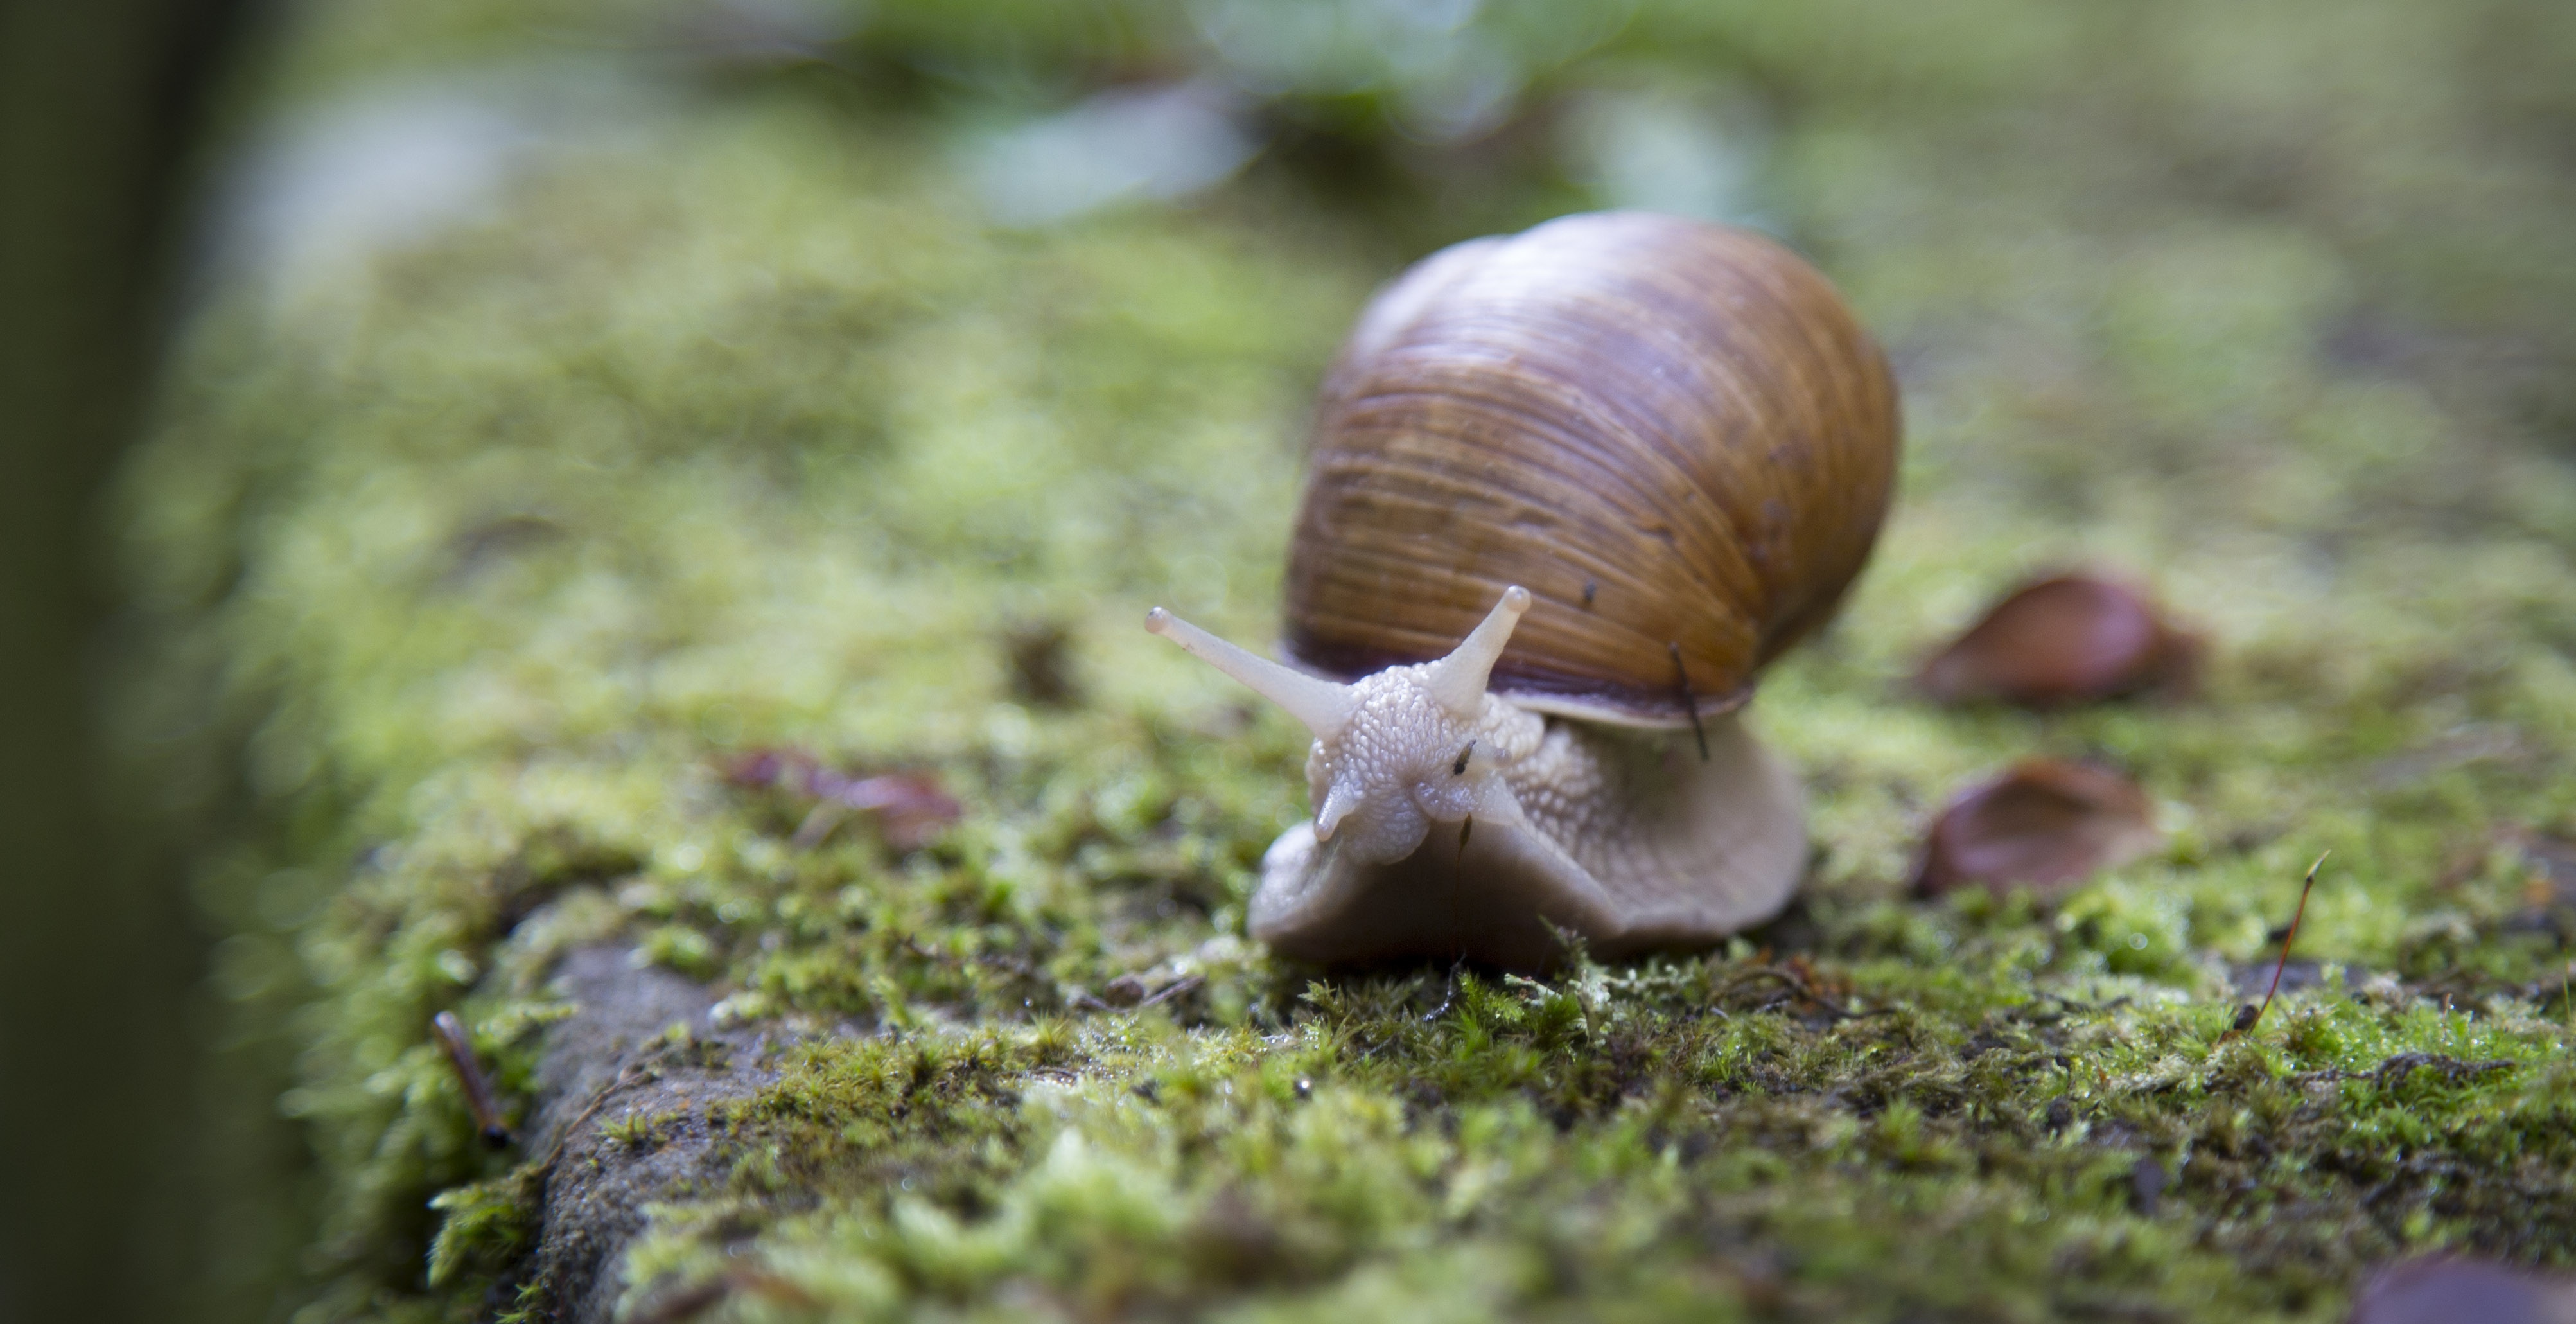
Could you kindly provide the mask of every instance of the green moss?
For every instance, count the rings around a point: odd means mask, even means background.
[[[2345,342],[2495,336],[2553,353],[2551,304],[2492,277],[2447,202],[2474,181],[2483,243],[2545,251],[2564,172],[2470,127],[2523,104],[2445,61],[2520,12],[2511,7],[2293,6],[2260,23],[2227,5],[2089,18],[1992,5],[1994,22],[1925,29],[1904,6],[1641,8],[1591,65],[1530,54],[1541,88],[1620,83],[1656,48],[1770,89],[1784,108],[1764,186],[1887,341],[1908,383],[1906,490],[1873,568],[1836,627],[1768,675],[1754,721],[1810,775],[1818,858],[1796,913],[1720,951],[1522,979],[1437,969],[1326,976],[1274,962],[1241,932],[1262,847],[1303,813],[1298,730],[1136,628],[1157,601],[1243,640],[1268,637],[1311,385],[1391,242],[1280,163],[1193,210],[1117,212],[1038,234],[989,231],[919,117],[853,113],[793,80],[710,91],[627,145],[573,154],[515,189],[493,217],[291,290],[230,290],[191,332],[160,437],[131,476],[131,563],[160,648],[127,716],[182,795],[234,808],[199,880],[236,1032],[271,1064],[315,1163],[307,1318],[475,1318],[532,1233],[529,1156],[486,1152],[426,1023],[458,1008],[514,1109],[531,1091],[555,956],[608,939],[722,991],[719,1014],[792,1039],[773,1085],[720,1106],[724,1180],[663,1205],[628,1266],[640,1294],[720,1281],[736,1318],[1012,1318],[1208,1312],[1246,1318],[2333,1318],[2366,1264],[2443,1245],[2556,1264],[2576,1258],[2576,1131],[2565,935],[2528,832],[2576,834],[2572,477],[2514,409],[2523,379],[2429,352],[2394,368]],[[2215,639],[2199,699],[2056,714],[1934,710],[1904,692],[1909,665],[2019,573],[2072,560],[2142,572]],[[2159,798],[2169,844],[2063,899],[1906,896],[1911,842],[1960,781],[2033,750],[2121,763]],[[913,850],[858,819],[814,840],[802,797],[724,775],[744,753],[787,745],[849,767],[923,771],[964,802],[962,821]],[[2308,861],[2332,848],[2298,944],[2327,974],[2233,1039],[2238,970],[2267,960]],[[1014,688],[1010,640],[1031,626],[1063,630],[1076,697],[1048,706]],[[299,78],[391,41],[350,17],[315,40]],[[1544,212],[1562,180],[1476,184]],[[1483,223],[1480,203],[1416,218],[1410,237]],[[599,1118],[622,1147],[656,1144],[656,1117]],[[2304,54],[2327,17],[2349,46],[2325,69]],[[904,41],[967,41],[923,20]]]
[[[431,1289],[451,1288],[470,1275],[476,1281],[487,1281],[516,1262],[534,1243],[542,1186],[537,1165],[530,1163],[501,1178],[453,1187],[440,1193],[429,1206],[441,1214],[441,1225],[429,1257],[425,1281]]]

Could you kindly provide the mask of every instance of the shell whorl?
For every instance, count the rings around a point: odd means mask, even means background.
[[[1867,557],[1891,494],[1898,430],[1895,390],[1883,357],[1825,279],[1787,249],[1751,233],[1642,212],[1567,216],[1510,238],[1471,241],[1427,258],[1383,292],[1363,316],[1325,385],[1288,572],[1286,647],[1303,665],[1346,678],[1441,656],[1474,626],[1506,585],[1525,584],[1538,600],[1493,671],[1492,689],[1527,707],[1628,725],[1673,727],[1741,705],[1760,665],[1827,618]]]

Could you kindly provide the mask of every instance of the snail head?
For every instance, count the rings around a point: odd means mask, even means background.
[[[1146,626],[1286,709],[1315,735],[1306,770],[1315,810],[1314,837],[1359,864],[1392,863],[1414,853],[1433,824],[1480,820],[1517,827],[1523,821],[1519,803],[1498,771],[1505,754],[1495,737],[1509,707],[1486,693],[1490,672],[1532,599],[1526,589],[1512,585],[1483,621],[1450,654],[1433,662],[1392,667],[1346,685],[1314,677],[1241,649],[1158,608],[1149,613]]]

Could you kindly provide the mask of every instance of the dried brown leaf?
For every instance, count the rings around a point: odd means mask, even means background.
[[[795,835],[795,845],[806,850],[818,846],[851,811],[871,813],[885,842],[898,851],[917,849],[962,815],[962,805],[929,774],[908,773],[855,776],[827,766],[810,754],[790,749],[761,749],[744,753],[726,762],[723,775],[730,784],[750,789],[778,789],[813,800],[814,804]]]
[[[2038,709],[2102,700],[2154,689],[2173,695],[2187,692],[2195,679],[2203,645],[2198,636],[2175,627],[2147,597],[2116,582],[2085,575],[2067,573],[2027,584],[1995,604],[1979,622],[1923,665],[1917,681],[1924,694],[1944,703],[1994,700]]]
[[[2136,784],[2117,774],[2081,764],[2048,759],[2028,759],[1954,797],[1927,833],[1915,880],[1917,891],[1933,896],[1967,884],[1998,890],[2023,883],[2047,892],[2062,891],[2092,875],[2152,851],[2159,841],[2150,800]]]

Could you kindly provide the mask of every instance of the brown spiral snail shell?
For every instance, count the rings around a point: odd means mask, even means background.
[[[1794,774],[1737,722],[1760,667],[1829,617],[1870,552],[1891,495],[1899,432],[1896,393],[1883,356],[1822,275],[1783,247],[1751,233],[1656,214],[1598,212],[1454,246],[1419,262],[1372,300],[1327,377],[1315,422],[1309,478],[1287,563],[1286,666],[1246,653],[1157,609],[1147,624],[1286,707],[1316,734],[1307,769],[1317,815],[1273,844],[1249,912],[1250,931],[1285,956],[1331,963],[1431,954],[1535,968],[1556,959],[1568,930],[1599,956],[1705,943],[1776,914],[1804,871],[1803,794]]]

